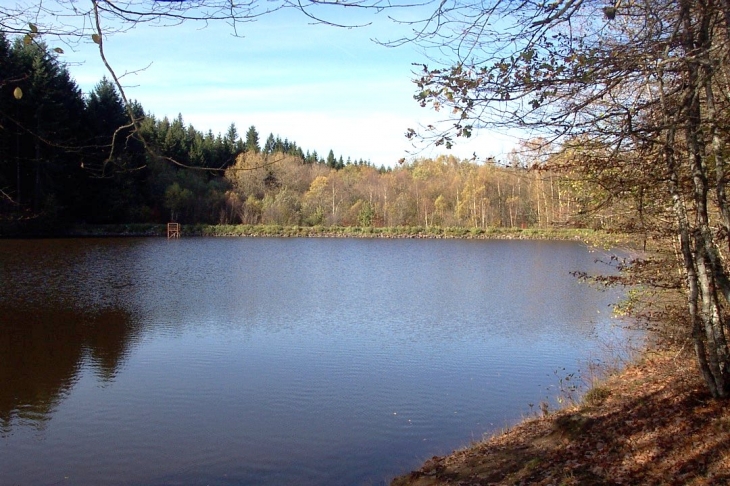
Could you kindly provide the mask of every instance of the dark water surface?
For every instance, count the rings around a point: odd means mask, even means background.
[[[601,255],[573,242],[341,239],[136,239],[0,240],[0,485],[66,485],[341,485],[380,484],[421,464],[427,457],[448,452],[531,413],[529,404],[556,396],[557,369],[562,377],[578,369],[618,335],[608,307],[617,294],[599,292],[574,280],[569,271],[606,272],[607,267],[593,263]]]

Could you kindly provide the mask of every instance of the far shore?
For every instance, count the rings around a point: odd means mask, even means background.
[[[607,247],[632,247],[631,239],[625,235],[590,229],[557,227],[547,228],[505,228],[501,227],[481,228],[449,227],[374,227],[328,226],[232,225],[223,225],[181,224],[181,237],[265,237],[342,238],[477,239],[485,239],[565,240],[582,241],[592,246]],[[30,231],[5,230],[0,232],[0,237],[22,238],[27,237],[167,237],[167,224],[135,224],[94,225],[75,225],[65,228]]]

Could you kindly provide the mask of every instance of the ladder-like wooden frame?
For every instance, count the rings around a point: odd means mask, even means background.
[[[180,224],[178,223],[170,222],[167,226],[167,237],[168,239],[175,238],[180,238]]]

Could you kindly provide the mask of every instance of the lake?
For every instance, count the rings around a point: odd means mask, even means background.
[[[170,240],[154,238],[112,238],[104,239],[0,240],[0,485],[40,485],[378,485],[411,470],[433,455],[445,454],[536,412],[539,401],[556,401],[560,379],[578,371],[623,335],[619,322],[611,318],[610,304],[618,299],[617,291],[601,292],[577,281],[569,272],[607,273],[611,268],[594,260],[606,257],[575,242],[472,240],[209,238]]]

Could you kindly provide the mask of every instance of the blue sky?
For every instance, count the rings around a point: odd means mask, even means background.
[[[372,26],[350,29],[314,24],[300,12],[289,10],[266,15],[254,22],[244,24],[239,31],[243,38],[232,37],[232,28],[224,24],[212,24],[205,28],[193,23],[166,28],[139,26],[130,31],[105,38],[106,57],[118,73],[138,71],[123,78],[128,96],[141,102],[144,108],[158,117],[174,117],[181,113],[185,122],[202,131],[224,132],[234,122],[242,136],[250,125],[255,125],[263,142],[270,132],[294,141],[305,150],[316,150],[323,158],[331,148],[337,156],[368,160],[377,165],[393,165],[402,157],[411,158],[407,151],[423,157],[450,153],[468,159],[475,151],[481,159],[493,156],[502,159],[515,143],[512,138],[481,132],[448,152],[442,147],[414,146],[403,136],[407,129],[435,122],[443,117],[417,104],[413,99],[415,88],[412,62],[426,62],[426,57],[411,44],[396,48],[386,48],[372,41],[392,39],[407,34],[407,28],[393,23],[383,14],[359,14],[359,18],[337,12],[339,21],[366,19],[373,22]],[[61,56],[83,91],[88,92],[106,73],[94,44],[89,42]]]

